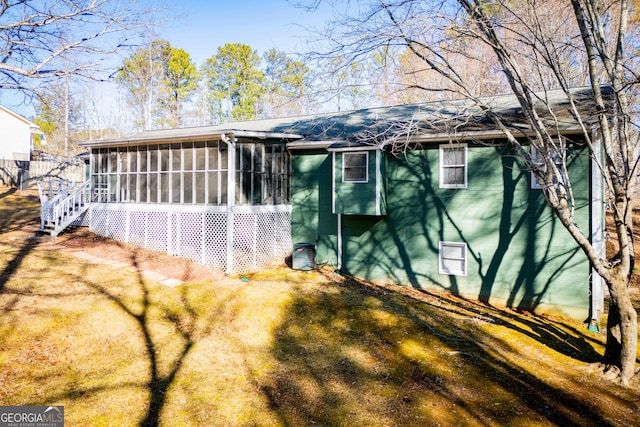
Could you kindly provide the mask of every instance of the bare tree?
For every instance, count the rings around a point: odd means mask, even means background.
[[[140,34],[151,25],[159,23],[157,13],[161,8],[157,2],[151,7],[141,0],[61,0],[43,1],[5,0],[0,3],[0,88],[31,92],[44,81],[72,75],[96,79],[102,76],[98,73],[111,66],[105,59],[110,55],[137,43]]]
[[[421,78],[412,80],[411,86],[441,98],[445,94],[465,99],[489,117],[532,172],[540,185],[549,206],[608,286],[610,298],[606,349],[602,364],[604,374],[628,385],[634,376],[637,346],[637,315],[629,296],[629,283],[634,264],[632,213],[635,182],[638,171],[638,143],[632,116],[631,99],[638,83],[636,49],[630,45],[629,28],[630,0],[516,1],[512,0],[373,0],[366,2],[331,2],[344,5],[343,14],[326,29],[330,45],[319,53],[333,60],[344,57],[345,63],[362,61],[362,57],[388,46],[407,49]],[[610,194],[619,250],[614,259],[608,259],[583,232],[589,226],[577,224],[572,186],[565,155],[567,148],[558,132],[566,119],[578,126]],[[515,95],[526,125],[526,132],[514,125],[481,96],[504,90]],[[396,143],[396,149],[405,149],[415,127],[405,123],[378,137]],[[562,90],[567,104],[559,111],[548,96],[550,89]],[[586,84],[590,86],[589,109],[576,95],[572,87]],[[477,80],[479,70],[491,77],[492,84]],[[596,135],[591,132],[595,124],[601,131]]]
[[[272,48],[265,52],[263,56],[266,90],[260,101],[259,117],[284,117],[304,114],[309,106],[309,92],[311,85],[311,72],[308,66],[302,62],[294,59],[282,51]]]
[[[34,120],[46,137],[46,147],[41,147],[50,153],[67,157],[73,154],[77,154],[77,147],[72,143],[71,130],[77,122],[80,111],[80,104],[73,96],[68,79],[61,79],[58,81],[53,81],[43,87],[43,95],[37,98],[36,107],[38,111],[38,115]]]

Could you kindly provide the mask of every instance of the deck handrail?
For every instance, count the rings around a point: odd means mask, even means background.
[[[45,231],[50,232],[54,236],[58,234],[74,221],[80,215],[86,211],[90,198],[90,181],[88,180],[79,185],[75,184],[57,183],[59,184],[49,183],[39,185],[41,200],[41,231]]]

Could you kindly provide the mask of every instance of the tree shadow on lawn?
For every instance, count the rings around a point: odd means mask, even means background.
[[[414,291],[440,301],[453,307],[457,307],[462,313],[466,311],[474,313],[482,317],[489,317],[492,322],[499,323],[517,333],[525,335],[558,352],[558,353],[589,364],[599,364],[602,360],[603,355],[594,349],[599,346],[604,352],[604,342],[597,337],[596,333],[586,333],[587,327],[584,323],[579,326],[573,326],[565,321],[560,328],[557,322],[524,310],[494,307],[493,305],[459,296],[449,295],[445,298],[436,293],[418,289],[414,289]],[[640,308],[640,299],[633,301]],[[600,323],[607,324],[604,316]],[[635,361],[640,364],[640,357]]]
[[[177,329],[180,334],[185,341],[180,354],[172,369],[164,377],[159,373],[157,360],[158,356],[156,347],[148,327],[150,304],[148,289],[145,284],[140,271],[136,268],[138,275],[138,283],[143,293],[141,308],[130,307],[125,301],[98,284],[94,283],[86,283],[91,287],[116,304],[122,312],[135,321],[138,330],[143,336],[149,363],[150,378],[146,388],[151,392],[149,408],[146,415],[140,426],[153,426],[158,425],[159,416],[168,387],[177,373],[181,365],[181,361],[189,351],[193,344],[188,330]],[[134,256],[133,261],[134,267],[138,267]]]
[[[127,302],[125,298],[120,297],[101,285],[89,282],[87,284],[114,303],[125,314],[135,322],[138,332],[142,335],[149,364],[149,380],[145,387],[150,392],[150,402],[146,413],[139,425],[145,427],[158,426],[160,419],[160,415],[165,404],[168,391],[183,366],[183,362],[196,343],[195,337],[208,331],[196,331],[196,321],[197,315],[188,302],[187,288],[181,288],[180,305],[183,310],[179,312],[160,301],[152,302],[150,298],[150,293],[137,260],[138,251],[134,250],[131,256],[131,263],[137,276],[137,282],[142,293],[142,298],[138,307]],[[177,335],[171,341],[173,347],[178,349],[168,369],[160,369],[159,358],[164,347],[155,340],[151,329],[152,317],[158,318],[150,312],[154,309],[160,309],[162,312],[161,316],[169,322],[170,326]]]
[[[40,242],[40,237],[36,231],[36,224],[39,223],[39,218],[33,218],[32,214],[33,209],[19,209],[3,209],[0,215],[0,241],[8,239],[5,234],[16,231],[26,231],[26,233],[12,237],[13,242],[18,242],[18,248],[14,255],[0,272],[0,294],[4,291],[5,286],[18,270],[24,260],[36,247]],[[12,194],[16,190],[12,189],[0,195],[0,199]],[[16,204],[23,203],[19,199]],[[11,242],[8,245],[14,246]]]
[[[142,352],[136,352],[137,345],[131,351],[129,363],[139,362],[140,353],[148,369],[147,380],[138,379],[110,382],[95,386],[85,386],[81,384],[63,392],[47,395],[46,402],[80,399],[103,392],[122,390],[128,388],[144,390],[149,393],[148,406],[138,425],[146,427],[159,425],[169,390],[184,366],[184,362],[199,338],[208,334],[216,313],[214,306],[204,322],[190,303],[190,297],[187,287],[181,287],[179,297],[162,301],[145,281],[142,270],[138,262],[138,250],[133,250],[130,261],[136,280],[123,284],[121,288],[112,287],[89,280],[82,274],[75,275],[74,280],[92,290],[114,304],[121,313],[135,325],[131,333],[135,342],[143,340]],[[120,368],[106,368],[105,372],[121,377]],[[111,359],[106,357],[104,363]],[[90,304],[97,304],[95,300]],[[85,269],[91,268],[88,264]]]
[[[16,192],[17,190],[17,188],[13,187],[1,193],[0,194],[0,199],[1,199],[10,195]]]
[[[249,356],[243,363],[254,390],[261,395],[269,411],[285,426],[310,425],[490,425],[551,424],[568,426],[617,425],[602,404],[597,405],[582,396],[592,393],[598,396],[598,402],[617,400],[616,408],[629,408],[629,425],[640,422],[630,403],[622,401],[606,384],[583,383],[592,388],[580,396],[557,385],[563,381],[575,389],[577,380],[569,376],[555,382],[533,374],[535,369],[523,369],[509,356],[536,361],[526,350],[519,351],[519,342],[538,341],[560,353],[585,363],[598,356],[582,333],[572,335],[551,322],[501,311],[463,299],[447,298],[407,288],[405,292],[391,290],[348,279],[345,283],[293,286],[291,299],[273,333],[271,352],[273,367],[268,369],[255,365],[240,341],[234,350],[235,356]],[[171,300],[161,300],[146,282],[135,250],[130,259],[137,279],[119,289],[96,283],[79,274],[74,279],[115,305],[135,327],[135,341],[141,342],[148,373],[144,379],[81,387],[47,396],[47,402],[81,398],[87,395],[125,388],[141,389],[149,394],[149,404],[140,418],[140,426],[155,426],[159,424],[168,393],[200,338],[207,335],[228,310],[224,299],[203,309],[192,305],[188,287],[180,287],[180,295]],[[163,340],[158,334],[158,318],[166,335]],[[541,357],[539,363],[559,363]],[[21,265],[13,261],[13,273]],[[244,425],[262,425],[255,420]]]
[[[282,425],[382,425],[393,426],[416,425],[510,425],[547,423],[566,426],[607,426],[615,424],[586,398],[552,384],[560,384],[534,375],[535,367],[525,370],[512,361],[529,358],[531,363],[538,360],[524,349],[519,355],[519,343],[509,338],[537,340],[562,353],[574,357],[585,351],[587,361],[595,358],[596,354],[589,344],[580,339],[566,343],[570,335],[551,325],[530,321],[533,332],[510,324],[524,321],[521,317],[493,314],[462,301],[458,304],[436,298],[409,302],[406,296],[351,281],[346,284],[327,287],[324,292],[309,292],[302,287],[276,332],[273,353],[279,364],[270,378],[257,381],[272,410],[279,414]],[[500,334],[483,332],[483,327],[512,329],[507,338],[499,338]],[[604,385],[592,393],[601,393],[611,400],[619,398]],[[559,363],[540,357],[539,364]],[[580,387],[568,374],[565,379]],[[633,414],[632,404],[628,402],[629,414]],[[553,372],[552,368],[544,367],[545,372]]]
[[[39,209],[39,201],[36,196],[31,195],[26,192],[22,192],[18,195],[14,196],[14,192],[8,191],[0,196],[0,234],[18,231],[36,232],[40,226]]]
[[[539,342],[561,354],[586,363],[595,363],[601,360],[602,355],[595,350],[593,346],[602,346],[602,342],[596,338],[585,333],[586,327],[582,324],[582,330],[567,323],[563,323],[561,328],[557,323],[531,313],[517,313],[507,308],[502,309],[495,307],[490,304],[465,298],[460,296],[448,295],[444,297],[435,293],[424,290],[415,290],[419,293],[424,295],[429,299],[439,301],[440,304],[448,306],[448,310],[465,316],[476,315],[481,320],[487,320],[492,323],[498,324]]]
[[[5,287],[8,282],[14,275],[22,264],[24,260],[34,249],[39,243],[39,238],[35,235],[27,236],[24,240],[24,244],[20,245],[20,247],[13,257],[0,273],[0,293],[4,292]]]

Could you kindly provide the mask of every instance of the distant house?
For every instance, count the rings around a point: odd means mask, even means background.
[[[0,159],[20,161],[30,161],[33,147],[33,135],[38,133],[38,126],[23,117],[3,106],[0,106]]]
[[[475,105],[463,100],[380,108],[284,119],[247,121],[199,128],[147,131],[131,138],[84,142],[91,151],[91,182],[90,227],[95,233],[203,262],[230,272],[261,268],[290,254],[295,244],[312,246],[316,262],[363,279],[404,284],[418,288],[444,290],[463,296],[534,312],[559,314],[582,320],[597,319],[603,308],[603,284],[579,248],[552,213],[531,174],[507,145],[502,134]],[[597,247],[604,251],[603,220],[603,185],[574,120],[567,112],[562,92],[546,94],[560,120],[557,137],[566,141],[569,168],[584,179],[574,179],[574,196],[578,202],[576,215]],[[522,132],[521,112],[514,97],[497,97],[485,100]],[[589,122],[592,95],[589,89],[577,89],[574,93]],[[409,148],[399,154],[389,149],[400,137]]]

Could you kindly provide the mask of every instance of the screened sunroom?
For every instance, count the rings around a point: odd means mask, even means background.
[[[91,203],[87,222],[90,228],[96,234],[203,263],[230,273],[251,271],[282,262],[291,250],[290,161],[285,142],[296,136],[263,132],[217,131],[213,127],[151,131],[126,139],[91,141],[83,143],[91,152]]]

